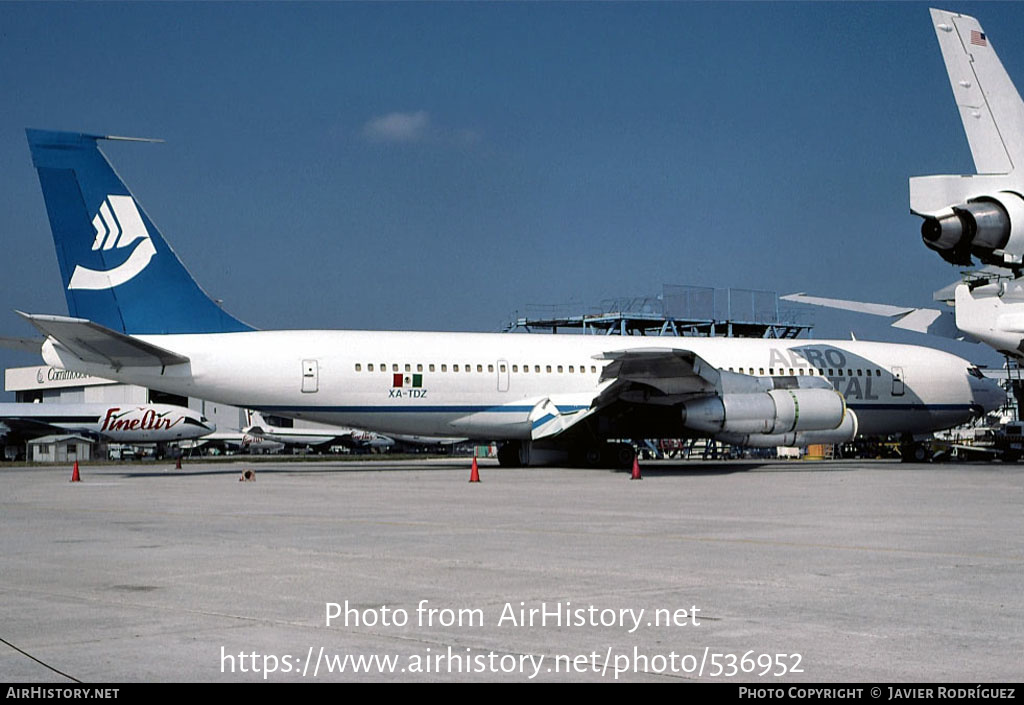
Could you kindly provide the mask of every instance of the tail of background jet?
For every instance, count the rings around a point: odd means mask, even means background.
[[[975,163],[977,174],[925,176],[910,178],[910,209],[924,218],[921,231],[925,245],[939,253],[946,261],[959,266],[973,266],[975,257],[983,264],[1020,271],[1024,266],[1024,103],[995,52],[989,37],[974,17],[932,9],[931,16],[955,99]]]
[[[978,174],[1007,174],[1024,165],[1024,103],[998,57],[988,36],[974,17],[932,9],[931,14],[954,96],[970,146]]]
[[[98,148],[99,139],[128,139],[73,133],[27,130],[33,165],[37,168],[57,253],[70,315],[90,320],[121,333],[140,334],[234,332],[252,329],[224,311],[198,286]]]

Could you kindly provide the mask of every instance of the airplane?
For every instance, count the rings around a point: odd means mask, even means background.
[[[260,438],[279,443],[290,448],[327,448],[333,445],[342,445],[348,448],[359,449],[381,449],[393,446],[395,441],[374,432],[344,427],[333,428],[288,428],[274,426],[268,423],[258,411],[247,411],[249,423],[243,431],[250,436]]]
[[[51,434],[72,432],[117,443],[147,444],[155,443],[161,446],[169,442],[196,439],[216,431],[216,426],[198,412],[184,407],[164,404],[94,403],[62,404],[32,403],[2,403],[0,407],[0,440],[15,439],[9,445]]]
[[[909,182],[911,212],[923,218],[921,233],[924,244],[950,263],[962,267],[973,267],[975,257],[984,267],[964,273],[963,279],[934,293],[933,298],[951,309],[899,307],[793,294],[782,299],[894,318],[892,326],[940,336],[984,342],[1006,356],[1024,360],[1024,260],[1024,167],[1018,175],[1015,165],[1024,163],[1024,102],[1000,61],[990,38],[975,17],[934,9],[929,10],[947,72],[978,174],[912,177]]]
[[[180,444],[182,448],[189,450],[201,450],[205,452],[238,452],[248,454],[260,454],[277,453],[285,448],[285,444],[242,430],[229,430],[220,431]]]
[[[49,365],[284,416],[393,434],[460,437],[500,441],[499,461],[504,467],[567,462],[589,466],[629,466],[634,448],[615,439],[702,436],[737,445],[764,447],[846,442],[859,435],[901,434],[909,445],[916,435],[957,425],[1002,403],[1002,390],[963,358],[925,347],[855,341],[701,338],[663,340],[483,333],[298,330],[256,330],[227,313],[201,290],[99,149],[99,141],[125,138],[27,129],[33,164],[37,168],[62,274],[70,316],[20,313],[47,337],[41,350]]]

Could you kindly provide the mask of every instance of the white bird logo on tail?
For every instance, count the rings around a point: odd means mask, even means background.
[[[146,227],[131,196],[109,195],[101,205],[92,221],[96,236],[91,249],[94,251],[128,247],[137,240],[141,239],[126,261],[110,270],[96,271],[77,264],[67,289],[101,290],[116,287],[136,277],[149,263],[156,251]]]

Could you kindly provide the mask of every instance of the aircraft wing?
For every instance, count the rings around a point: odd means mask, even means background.
[[[626,400],[639,405],[666,406],[692,396],[706,396],[714,393],[721,388],[721,372],[691,351],[671,348],[650,348],[607,352],[596,358],[611,361],[603,370],[599,382],[602,386],[597,394],[579,395],[561,395],[544,398],[536,404],[529,417],[532,439],[537,440],[582,430],[581,422],[590,418],[594,421],[618,402]]]
[[[41,332],[66,350],[86,363],[108,365],[115,370],[125,367],[162,367],[189,362],[189,358],[129,336],[116,332],[86,319],[25,313],[16,312],[27,320]]]
[[[920,333],[973,342],[978,342],[958,329],[955,322],[955,314],[951,311],[927,308],[904,307],[892,305],[808,296],[802,293],[779,296],[780,300],[842,310],[895,319],[890,326]]]
[[[681,407],[711,399],[768,393],[778,390],[812,387],[832,390],[831,384],[821,378],[760,377],[718,369],[690,350],[673,348],[646,348],[608,352],[594,357],[611,361],[602,371],[600,391],[590,396],[570,395],[546,398],[535,406],[530,416],[533,440],[569,433],[582,433],[591,423],[599,428],[610,424],[621,430],[624,438],[648,430],[654,433],[660,423],[674,431],[678,429]]]

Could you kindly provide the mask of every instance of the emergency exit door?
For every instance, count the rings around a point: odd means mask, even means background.
[[[905,388],[904,372],[902,367],[892,367],[892,396],[901,396],[904,394]]]

